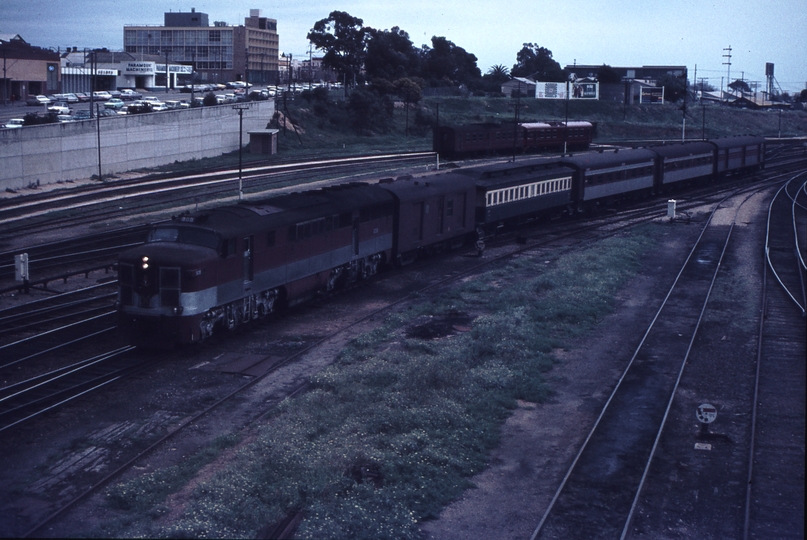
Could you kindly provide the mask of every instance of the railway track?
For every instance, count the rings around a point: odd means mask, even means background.
[[[5,200],[0,203],[0,226],[4,226],[0,242],[22,233],[30,234],[51,228],[57,223],[62,226],[84,223],[90,218],[95,222],[104,219],[119,219],[124,216],[141,214],[145,210],[152,211],[161,205],[166,206],[166,196],[170,197],[170,208],[198,204],[222,198],[231,198],[238,195],[237,182],[241,177],[245,193],[275,189],[283,186],[304,184],[316,180],[347,174],[354,179],[357,175],[355,168],[362,165],[361,174],[381,174],[394,165],[433,163],[436,159],[433,152],[364,156],[277,165],[264,165],[243,169],[240,175],[238,169],[198,173],[168,177],[161,175],[138,180],[102,184],[95,186],[56,191],[37,197]]]
[[[6,431],[65,404],[148,367],[152,362],[127,354],[135,349],[130,346],[126,346],[60,368],[26,380],[0,388],[0,432]]]
[[[805,232],[807,224],[807,185],[802,175],[787,183],[777,194],[769,207],[762,306],[763,312],[760,319],[752,418],[752,430],[744,515],[743,538],[804,538],[805,466],[804,446],[805,442],[805,382],[807,378],[804,359],[807,354],[804,331],[804,274]],[[782,470],[798,471],[802,474],[782,474]],[[797,301],[800,289],[802,302]]]
[[[538,522],[531,538],[628,538],[632,532],[632,523],[646,479],[697,335],[736,220],[736,212],[727,225],[725,217],[716,225],[714,219],[721,207],[717,204],[662,304],[645,333],[594,424],[571,463],[554,496]]]

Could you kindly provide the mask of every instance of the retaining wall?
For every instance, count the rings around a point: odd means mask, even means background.
[[[67,180],[86,179],[99,173],[98,128],[100,124],[100,158],[102,174],[106,175],[182,161],[216,156],[239,149],[239,114],[231,105],[221,105],[144,114],[102,117],[99,123],[95,120],[42,125],[0,130],[0,189],[26,187],[32,184],[46,184]],[[249,102],[249,108],[243,111],[243,142],[246,147],[249,143],[248,131],[266,128],[275,111],[274,100]]]

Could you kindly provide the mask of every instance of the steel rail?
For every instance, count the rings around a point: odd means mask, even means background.
[[[531,540],[536,540],[543,530],[549,518],[593,438],[631,371],[634,365],[672,296],[677,289],[682,276],[700,245],[716,212],[723,202],[745,190],[738,189],[732,194],[726,195],[722,200],[716,203],[661,304],[648,326],[636,349],[616,383],[593,425],[589,431],[531,536]],[[666,420],[688,357],[695,340],[713,285],[720,267],[720,261],[715,268],[687,349],[672,390],[653,445],[623,528],[622,537],[623,539],[632,519],[633,513],[651,461],[659,442],[664,423]],[[720,259],[721,261],[730,237],[730,233],[725,240]]]
[[[688,346],[685,354],[682,360],[678,374],[668,401],[667,406],[644,470],[619,540],[624,540],[630,536],[630,529],[646,479],[649,473],[651,464],[659,444],[682,377],[701,325],[702,320],[706,312],[708,303],[716,281],[733,232],[740,209],[754,194],[750,194],[737,208],[716,266],[700,312]]]
[[[776,200],[784,189],[786,193],[786,187],[790,181],[788,182],[782,185],[772,199],[768,209],[767,225],[765,245],[765,256],[772,273],[788,297],[795,303],[802,313],[802,315],[807,314],[805,307],[793,294],[788,287],[783,281],[776,269],[771,259],[770,252],[771,249],[770,244],[771,217],[773,212],[773,207]],[[804,173],[801,173],[795,177],[792,180]],[[798,246],[796,248],[798,252]]]

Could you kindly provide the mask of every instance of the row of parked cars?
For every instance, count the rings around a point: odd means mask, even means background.
[[[163,102],[156,96],[143,96],[137,91],[126,89],[119,91],[98,91],[92,93],[92,100],[104,107],[97,112],[100,117],[149,112],[154,112],[203,106],[205,96],[225,85],[213,85],[213,89],[199,90],[200,95],[195,97],[192,104],[189,100],[167,100]],[[46,106],[48,112],[57,115],[58,122],[65,122],[90,119],[90,110],[81,110],[73,111],[71,105],[77,103],[90,101],[90,94],[76,93],[32,96],[27,104]],[[214,94],[216,104],[226,104],[254,100],[264,100],[275,96],[276,90],[271,87],[262,89],[254,88],[247,93],[246,86],[237,86],[232,93]],[[12,119],[0,127],[15,128],[24,126],[24,119]],[[231,83],[238,85],[247,83]]]
[[[48,106],[58,102],[67,103],[75,103],[95,101],[106,101],[113,98],[124,100],[135,100],[143,98],[142,94],[134,90],[128,89],[117,91],[97,91],[90,93],[73,93],[46,95],[39,95],[31,96],[26,100],[26,104],[30,106]]]

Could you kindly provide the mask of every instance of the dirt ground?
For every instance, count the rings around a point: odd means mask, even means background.
[[[477,488],[466,491],[462,498],[446,508],[437,520],[425,523],[422,529],[430,540],[464,540],[480,538],[524,540],[530,538],[576,452],[642,337],[642,333],[655,313],[687,254],[698,228],[694,225],[672,224],[665,240],[658,250],[646,257],[642,270],[618,297],[616,310],[598,326],[596,331],[569,351],[556,350],[554,354],[560,362],[548,375],[554,394],[549,402],[542,404],[522,402],[503,426],[501,444],[492,454],[489,468],[471,480]]]

